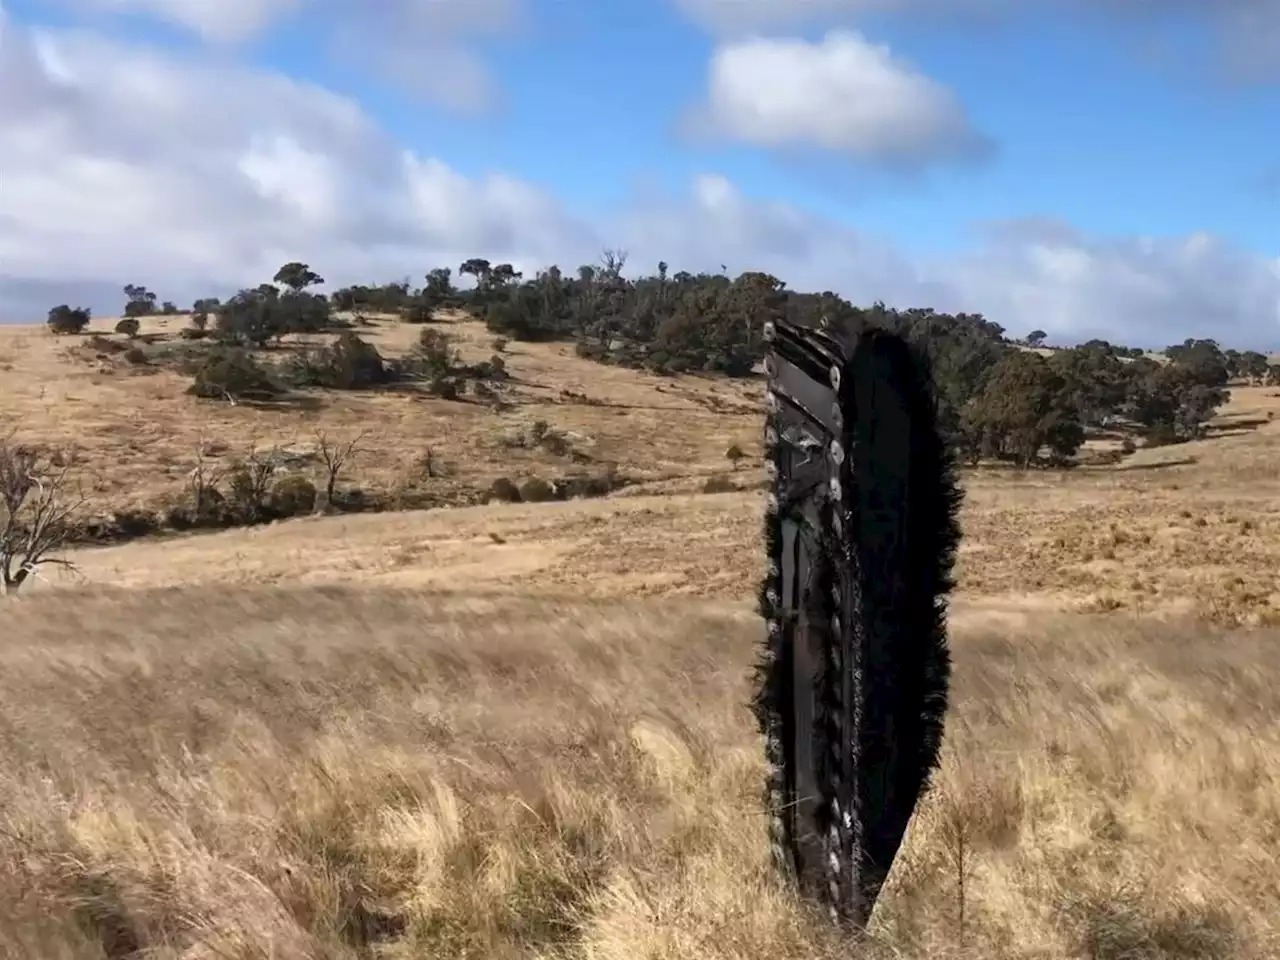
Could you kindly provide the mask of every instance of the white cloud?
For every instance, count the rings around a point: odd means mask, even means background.
[[[1179,70],[1203,68],[1207,63],[1238,80],[1269,81],[1280,75],[1280,3],[1275,0],[669,0],[688,20],[718,36],[741,36],[805,27],[851,26],[864,23],[872,16],[890,14],[909,16],[916,23],[926,17],[951,23],[984,26],[1022,16],[1054,12],[1086,16],[1105,28],[1125,24],[1137,26],[1143,42],[1133,48],[1135,55],[1164,30],[1169,29],[1177,51],[1170,54]]]
[[[650,269],[663,258],[675,269],[767,269],[795,289],[834,289],[856,300],[979,311],[1017,331],[1039,326],[1064,339],[1099,334],[1161,344],[1196,333],[1267,346],[1280,343],[1280,264],[1201,235],[1177,239],[1091,239],[1060,223],[1029,221],[992,225],[965,254],[934,260],[914,259],[889,242],[788,205],[745,195],[725,178],[712,174],[696,178],[682,194],[648,198],[591,221],[572,215],[549,191],[504,173],[466,177],[437,158],[406,152],[349,99],[286,78],[185,55],[180,59],[118,46],[88,34],[32,31],[5,23],[0,19],[0,319],[38,322],[53,303],[82,303],[107,316],[123,305],[122,284],[137,281],[180,303],[268,280],[283,261],[309,261],[332,285],[412,277],[477,256],[510,261],[527,272],[556,261],[567,268],[597,259],[605,246],[625,248],[634,269]]]
[[[856,32],[832,31],[816,43],[798,39],[753,39],[722,45],[711,55],[706,102],[696,112],[695,124],[707,132],[761,147],[812,147],[845,153],[864,160],[911,164],[983,154],[991,148],[988,140],[973,128],[960,101],[950,89],[915,70],[882,45],[872,44]]]
[[[237,43],[256,37],[277,21],[297,11],[303,0],[219,0],[215,3],[208,0],[68,0],[79,7],[96,12],[122,14],[147,14],[192,32],[211,43]]]
[[[933,264],[930,273],[959,295],[959,306],[981,311],[1007,326],[1038,326],[1067,339],[1099,337],[1119,341],[1163,345],[1192,336],[1215,336],[1230,344],[1280,346],[1280,259],[1250,254],[1200,231],[1183,237],[1088,237],[1062,223],[1026,221],[992,225],[979,249],[945,263]]]
[[[671,0],[675,7],[691,21],[718,35],[742,35],[815,24],[826,25],[857,23],[872,15],[890,13],[910,13],[914,18],[926,14],[965,19],[976,16],[983,19],[1034,4],[1037,0]]]
[[[350,0],[304,0],[331,23],[331,49],[341,60],[359,70],[373,69],[385,79],[429,100],[460,111],[475,112],[493,107],[500,102],[500,91],[487,65],[471,46],[475,40],[511,34],[526,20],[526,0],[383,0],[379,3]]]
[[[327,52],[344,64],[361,71],[370,71],[431,101],[461,111],[475,112],[495,105],[500,96],[490,71],[470,46],[474,39],[511,32],[524,18],[524,0],[381,0],[359,4],[348,0],[60,0],[63,4],[81,12],[148,15],[195,34],[210,44],[233,45],[253,40],[301,16],[322,26],[328,35]]]

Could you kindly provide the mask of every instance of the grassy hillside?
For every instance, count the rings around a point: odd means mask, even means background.
[[[662,377],[593,363],[574,357],[572,345],[512,343],[502,352],[514,381],[504,392],[512,406],[501,414],[482,402],[451,402],[415,392],[326,392],[321,403],[262,407],[196,400],[185,392],[192,380],[164,358],[191,346],[176,336],[186,318],[145,318],[141,332],[158,340],[141,348],[155,359],[142,367],[93,349],[86,337],[53,337],[41,326],[0,326],[0,423],[16,422],[20,438],[53,443],[75,443],[83,449],[85,474],[97,502],[113,508],[140,507],[179,496],[200,445],[226,460],[254,445],[282,444],[307,456],[314,449],[317,429],[339,439],[365,434],[349,472],[352,482],[384,495],[434,489],[445,497],[461,488],[478,493],[497,476],[556,478],[572,471],[601,471],[612,465],[635,480],[698,479],[730,469],[724,453],[734,443],[747,452],[759,450],[759,385],[720,380]],[[405,354],[423,327],[377,319],[357,332],[389,358]],[[491,356],[494,338],[480,323],[448,319],[431,326],[449,332],[468,363]],[[561,455],[520,441],[538,419],[566,438],[568,446]],[[283,347],[266,352],[281,357],[307,343],[331,337],[290,337]],[[429,449],[442,476],[427,478],[423,460]],[[115,320],[95,320],[89,332],[110,333]]]
[[[50,569],[0,613],[0,957],[374,957],[770,960],[851,955],[777,886],[766,865],[759,747],[745,702],[759,624],[749,602],[759,573],[760,474],[752,459],[733,472],[725,448],[759,454],[758,384],[644,374],[586,362],[558,344],[507,347],[515,383],[506,409],[390,393],[323,393],[310,409],[273,410],[192,399],[180,374],[62,356],[76,340],[11,327],[0,332],[0,410],[30,442],[75,441],[87,449],[81,478],[103,510],[151,504],[180,492],[199,438],[227,460],[247,443],[300,445],[317,430],[371,437],[347,480],[374,489],[480,490],[496,476],[550,476],[613,464],[640,481],[604,499],[321,517],[73,551],[78,573]],[[1273,855],[1280,833],[1280,602],[1280,431],[1275,388],[1238,387],[1208,438],[1069,471],[966,470],[960,584],[952,615],[956,686],[938,788],[921,807],[861,954],[873,958],[1263,958],[1280,956],[1280,894]],[[540,418],[591,461],[503,441]],[[388,355],[407,348],[415,328],[385,322],[370,334]],[[489,355],[482,327],[451,323],[466,353]],[[412,474],[426,446],[447,466],[437,478]],[[742,489],[717,495],[698,492],[717,473]]]
[[[757,790],[762,765],[744,700],[757,623],[743,605],[551,600],[510,592],[463,595],[352,585],[319,588],[174,589],[33,596],[7,606],[1,616],[0,759],[6,827],[0,834],[0,942],[5,956],[154,957],[481,957],[704,958],[843,957],[850,953],[783,893],[770,875]],[[920,810],[873,927],[872,957],[1267,957],[1280,947],[1273,852],[1280,820],[1280,635],[1203,635],[1191,629],[1112,617],[1053,616],[961,603],[953,625],[958,681],[939,786]]]

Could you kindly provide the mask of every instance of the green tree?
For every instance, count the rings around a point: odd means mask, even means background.
[[[1086,344],[1068,349],[1056,351],[1048,360],[1049,367],[1063,380],[1063,404],[1074,413],[1076,419],[1083,425],[1101,426],[1121,410],[1127,395],[1129,378],[1126,363],[1120,359],[1112,345],[1103,341],[1091,341]]]
[[[47,318],[47,326],[53,334],[80,334],[91,321],[91,314],[88,308],[79,307],[75,308],[62,304],[50,309]]]
[[[1237,366],[1237,374],[1253,382],[1259,382],[1266,379],[1269,369],[1269,362],[1265,355],[1256,351],[1246,351],[1240,354]]]
[[[977,450],[983,454],[1013,460],[1025,468],[1035,460],[1041,448],[1052,438],[1055,452],[1060,458],[1073,455],[1084,438],[1073,411],[1061,404],[1065,382],[1039,354],[1015,350],[1009,352],[998,361],[978,394],[966,405],[963,416],[965,428],[975,439]]]
[[[275,336],[279,325],[276,309],[279,297],[266,294],[260,289],[246,289],[241,290],[218,307],[215,326],[219,338],[227,342],[263,347]]]
[[[1164,440],[1177,442],[1195,439],[1204,435],[1208,423],[1227,398],[1227,391],[1220,386],[1210,386],[1203,382],[1204,369],[1181,363],[1163,365],[1151,363],[1132,385],[1130,400],[1133,417],[1146,428],[1149,435],[1158,435]]]
[[[127,298],[123,316],[133,318],[154,315],[157,311],[157,295],[141,285],[129,284],[122,289]]]
[[[1227,360],[1216,341],[1209,339],[1199,339],[1189,338],[1182,343],[1166,348],[1165,354],[1175,364],[1189,371],[1196,381],[1207,387],[1224,387],[1228,380]]]
[[[306,264],[298,261],[292,261],[285,264],[278,270],[273,279],[274,283],[285,287],[295,293],[299,293],[311,286],[323,284],[325,280]]]
[[[192,326],[196,329],[202,331],[206,329],[211,315],[217,311],[221,305],[219,298],[202,298],[195,301],[192,308],[191,317]]]
[[[477,299],[482,301],[488,291],[493,268],[489,260],[481,258],[470,258],[461,264],[458,271],[460,275],[469,275],[475,278],[475,294]]]
[[[452,280],[452,271],[448,268],[435,268],[426,273],[425,284],[421,292],[421,298],[430,310],[434,310],[452,303],[457,298],[457,292]]]

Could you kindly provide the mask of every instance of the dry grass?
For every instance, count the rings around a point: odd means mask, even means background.
[[[823,923],[812,922],[770,875],[757,793],[762,760],[744,703],[757,624],[743,605],[565,601],[332,587],[225,591],[164,590],[32,595],[0,610],[0,953],[7,957],[581,957],[604,960],[850,956]],[[1037,618],[962,609],[956,619],[957,689],[939,787],[921,810],[863,952],[868,957],[1234,958],[1280,956],[1280,704],[1276,634],[1235,635],[1209,645],[1187,630],[1116,618]]]
[[[85,481],[99,503],[113,508],[146,507],[178,495],[201,442],[228,455],[243,452],[247,444],[291,443],[305,449],[318,428],[339,437],[368,432],[349,474],[367,489],[390,494],[425,483],[420,459],[431,448],[444,474],[436,486],[449,486],[451,478],[482,490],[496,477],[559,477],[570,471],[617,466],[624,473],[641,479],[700,478],[729,469],[723,453],[731,445],[759,452],[758,386],[695,378],[670,379],[601,365],[574,357],[572,345],[511,343],[502,355],[516,382],[509,388],[513,408],[499,415],[480,403],[451,402],[420,395],[381,392],[325,394],[318,409],[233,407],[218,401],[197,401],[185,394],[191,378],[161,367],[139,370],[122,361],[96,362],[83,337],[56,337],[37,327],[0,326],[0,357],[9,363],[0,397],[0,423],[15,422],[23,440],[77,445],[82,449]],[[355,331],[390,358],[412,347],[422,327],[384,319]],[[541,450],[514,449],[503,441],[525,430],[538,419],[567,436],[579,460]],[[489,358],[494,337],[480,323],[447,320],[431,326],[451,334],[467,363]],[[185,323],[182,318],[147,318],[141,332],[173,338]],[[115,320],[94,320],[91,332],[110,332]]]
[[[197,436],[224,447],[372,428],[371,443],[351,478],[367,488],[394,490],[430,445],[459,484],[567,470],[566,458],[503,447],[502,438],[540,418],[573,435],[578,450],[654,482],[602,500],[298,520],[259,528],[77,551],[79,579],[54,575],[0,610],[0,958],[382,957],[775,960],[782,957],[953,958],[1280,958],[1280,633],[1280,429],[1266,419],[1280,407],[1274,388],[1238,388],[1211,439],[1066,473],[970,472],[953,632],[957,684],[937,791],[921,806],[866,943],[853,948],[805,913],[767,870],[759,796],[761,753],[744,703],[758,624],[748,605],[760,571],[758,494],[691,495],[731,443],[758,452],[754,386],[641,375],[581,361],[560,345],[511,345],[507,362],[519,380],[512,411],[386,395],[329,395],[315,412],[273,412],[193,402],[177,375],[110,372],[59,356],[72,342],[29,329],[0,328],[0,417],[17,417],[24,440],[74,441],[87,450],[87,479],[107,506],[151,503],[177,491]],[[383,323],[370,334],[388,355],[407,348],[419,328]],[[489,337],[477,325],[453,323],[469,360],[489,355]]]
[[[758,573],[758,493],[691,496],[708,476],[727,471],[724,451],[733,443],[755,456],[759,451],[758,385],[692,377],[663,378],[584,361],[563,344],[510,344],[506,360],[516,379],[511,409],[499,414],[482,405],[391,394],[324,393],[318,410],[280,412],[196,401],[183,393],[187,379],[172,373],[107,373],[62,355],[82,338],[58,338],[32,327],[2,327],[0,355],[11,363],[0,398],[0,421],[14,419],[24,440],[77,443],[84,451],[84,482],[102,507],[153,505],[180,494],[199,438],[228,458],[250,443],[305,443],[317,428],[339,437],[371,432],[346,474],[347,482],[380,492],[482,490],[497,476],[552,476],[613,466],[645,482],[585,508],[510,509],[344,521],[341,547],[316,553],[307,547],[331,538],[338,528],[258,532],[166,553],[154,564],[151,545],[91,562],[95,580],[182,583],[194,578],[264,582],[375,577],[399,584],[469,585],[471,579],[605,595],[744,596]],[[959,568],[961,590],[969,596],[1026,597],[1060,609],[1192,615],[1228,626],[1280,624],[1280,597],[1273,572],[1280,566],[1280,424],[1268,421],[1280,408],[1276,388],[1236,387],[1211,439],[1177,447],[1140,451],[1117,466],[1085,467],[1067,474],[983,470],[966,476],[965,541]],[[565,433],[585,462],[503,443],[538,419]],[[408,349],[422,327],[385,320],[359,331],[390,357]],[[490,355],[492,338],[480,324],[453,320],[444,323],[470,361]],[[186,320],[150,318],[143,332],[174,334]],[[444,476],[426,480],[420,461],[429,447]],[[751,489],[763,475],[744,467],[735,483]],[[189,555],[200,571],[175,572],[172,564]],[[114,320],[98,320],[93,328],[110,331]]]

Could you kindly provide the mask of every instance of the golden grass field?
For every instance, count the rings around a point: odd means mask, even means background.
[[[16,420],[22,439],[76,442],[85,449],[84,482],[106,506],[144,505],[179,491],[198,437],[227,449],[367,428],[372,442],[346,479],[386,491],[407,483],[482,486],[496,476],[554,476],[574,466],[542,451],[507,450],[500,438],[543,418],[592,457],[648,481],[606,499],[303,519],[241,531],[173,537],[74,551],[78,575],[51,573],[0,609],[0,958],[584,958],[588,960],[780,960],[784,958],[1280,958],[1280,541],[1280,426],[1268,422],[1275,389],[1239,387],[1210,439],[1061,474],[985,470],[965,474],[964,540],[951,622],[956,675],[942,768],[914,823],[864,944],[843,943],[791,899],[769,872],[760,797],[761,751],[746,704],[759,626],[750,601],[760,569],[758,471],[737,470],[738,493],[697,494],[706,476],[728,472],[727,445],[758,453],[758,386],[653,377],[581,361],[561,345],[510,345],[507,364],[520,381],[510,410],[391,395],[332,395],[318,411],[285,413],[193,401],[175,374],[114,372],[62,355],[74,342],[34,328],[0,328],[0,421]],[[386,322],[374,331],[385,353],[405,348],[417,330]],[[449,477],[424,480],[411,474],[426,446],[449,465]],[[482,329],[452,323],[472,359],[490,353]],[[570,402],[562,388],[612,404]]]

